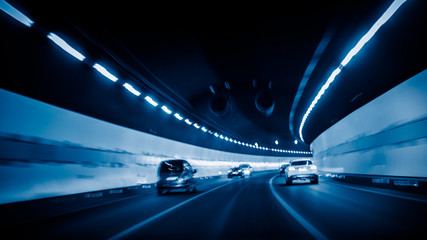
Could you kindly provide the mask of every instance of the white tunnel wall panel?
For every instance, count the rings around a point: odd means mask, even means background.
[[[316,138],[311,145],[313,157],[317,162],[321,171],[337,173],[343,173],[413,177],[427,177],[427,69],[392,89],[355,111],[332,126]]]
[[[160,161],[172,158],[180,158],[187,159],[198,172],[197,177],[212,176],[226,173],[230,167],[243,163],[250,163],[255,170],[278,169],[280,163],[291,160],[286,157],[270,157],[224,152],[195,146],[178,142],[113,124],[54,106],[1,89],[0,90],[0,204],[4,203],[114,188],[153,183],[157,181],[157,168]]]

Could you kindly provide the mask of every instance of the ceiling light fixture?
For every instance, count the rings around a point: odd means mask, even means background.
[[[133,86],[128,83],[124,83],[123,85],[128,91],[137,96],[140,96],[141,93],[134,88]]]
[[[172,113],[172,111],[166,106],[164,104],[161,108],[164,112],[168,114],[168,115]]]
[[[96,62],[93,66],[93,68],[94,68],[103,75],[114,82],[115,82],[119,79],[117,77],[112,74],[107,70],[106,69],[106,68],[97,63]]]
[[[57,45],[65,51],[79,60],[82,61],[86,58],[85,56],[73,48],[66,42],[61,38],[55,34],[51,32],[46,36],[51,40]]]
[[[0,1],[0,9],[12,17],[16,20],[20,22],[25,25],[25,26],[30,27],[34,24],[34,21],[29,18],[21,12],[9,4],[5,1],[1,0],[3,1]]]

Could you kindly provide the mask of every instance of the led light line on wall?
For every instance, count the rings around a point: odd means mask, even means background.
[[[119,79],[117,77],[112,74],[107,70],[106,69],[106,68],[97,63],[96,62],[93,66],[93,68],[94,68],[103,75],[114,82],[115,82]]]
[[[350,50],[350,51],[342,61],[339,67],[335,69],[315,97],[306,111],[302,118],[299,128],[299,136],[302,141],[304,141],[303,130],[304,126],[309,115],[327,89],[329,88],[330,84],[334,81],[336,77],[341,71],[350,61],[362,48],[374,35],[382,25],[386,23],[390,18],[406,0],[395,0],[379,19],[375,23],[370,29],[358,42],[353,49]]]

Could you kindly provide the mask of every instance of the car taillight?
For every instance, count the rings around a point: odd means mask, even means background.
[[[311,166],[310,167],[311,170],[316,170],[317,168],[317,166],[313,165]]]

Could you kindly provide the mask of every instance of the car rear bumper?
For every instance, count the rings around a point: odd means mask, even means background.
[[[287,177],[289,178],[287,179],[294,180],[316,180],[318,179],[318,175],[316,174],[295,174]]]
[[[156,187],[159,189],[176,189],[185,188],[189,187],[189,183],[188,182],[184,183],[178,183],[162,182],[157,182]]]

